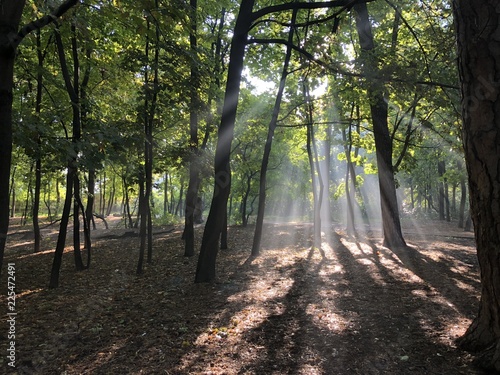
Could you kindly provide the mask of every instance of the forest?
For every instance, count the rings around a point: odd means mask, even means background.
[[[335,0],[331,1],[213,0],[0,0],[0,235],[1,373],[42,374],[473,374],[500,372],[500,100],[500,9],[496,1],[436,0]]]

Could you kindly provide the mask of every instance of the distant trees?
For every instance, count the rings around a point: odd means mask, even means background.
[[[60,37],[66,52],[68,80],[63,77],[58,59],[54,30],[47,28],[34,38],[28,38],[20,49],[13,102],[16,169],[9,176],[15,183],[5,197],[13,212],[25,211],[23,222],[32,216],[35,230],[37,213],[53,221],[60,220],[64,201],[74,207],[63,211],[64,220],[72,215],[75,233],[73,246],[79,249],[81,217],[85,214],[84,228],[92,228],[94,213],[103,217],[112,214],[121,215],[125,227],[140,228],[143,241],[138,240],[138,274],[147,251],[149,261],[152,253],[151,223],[184,223],[184,256],[196,255],[195,220],[200,207],[210,208],[200,251],[197,281],[208,281],[214,277],[215,261],[227,223],[257,224],[254,254],[258,253],[263,220],[299,219],[315,222],[314,246],[321,247],[321,227],[329,224],[323,217],[345,224],[353,235],[361,222],[353,218],[360,212],[364,225],[384,225],[388,245],[399,246],[405,241],[389,240],[389,232],[400,237],[399,214],[446,215],[448,206],[451,220],[467,209],[458,158],[452,157],[460,141],[455,104],[457,97],[456,74],[445,68],[454,58],[451,52],[430,53],[450,40],[450,10],[441,2],[423,5],[421,14],[416,18],[416,4],[408,0],[399,3],[351,1],[281,3],[253,10],[249,3],[208,3],[202,0],[160,6],[153,0],[143,0],[133,3],[83,3],[68,21],[59,25]],[[237,10],[248,16],[234,34]],[[25,12],[37,15],[50,10],[39,7]],[[228,59],[230,39],[238,52]],[[388,184],[372,185],[379,173]],[[386,209],[380,216],[379,189]],[[91,249],[90,236],[86,235],[84,249]],[[65,246],[62,229],[58,255]],[[265,143],[271,144],[265,152],[265,164],[261,158]],[[75,176],[68,172],[69,160],[75,168]],[[370,24],[376,25],[370,35],[365,32]],[[347,201],[349,217],[342,209]]]

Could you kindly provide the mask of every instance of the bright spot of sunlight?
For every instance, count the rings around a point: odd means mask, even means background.
[[[243,73],[244,80],[242,81],[242,85],[248,84],[246,87],[251,90],[252,90],[253,94],[258,95],[262,94],[266,92],[274,92],[277,88],[277,82],[265,81],[251,74],[250,70],[248,68],[244,68]]]

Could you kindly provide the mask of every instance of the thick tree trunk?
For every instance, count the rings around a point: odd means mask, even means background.
[[[356,13],[356,22],[360,44],[363,54],[364,69],[367,77],[367,91],[371,110],[373,125],[379,181],[380,195],[384,241],[384,245],[390,248],[401,248],[406,246],[402,233],[398,207],[392,160],[392,152],[393,148],[387,122],[388,110],[388,105],[384,97],[384,88],[382,83],[378,79],[378,71],[376,59],[373,53],[375,48],[374,41],[366,4],[362,3],[353,6]]]
[[[25,3],[23,0],[10,0],[1,2],[0,13],[0,161],[0,266],[0,272],[1,272],[6,241],[9,223],[9,189],[12,145],[12,108],[13,96],[12,96],[15,49],[12,45],[11,37],[12,33],[16,33],[19,26],[21,16]]]
[[[255,0],[242,0],[234,31],[234,35],[231,44],[230,59],[221,121],[218,131],[218,137],[215,158],[215,166],[214,170],[215,176],[214,193],[202,240],[195,278],[195,282],[208,282],[215,279],[215,273],[216,259],[219,248],[219,240],[227,211],[227,203],[229,195],[231,182],[230,157],[231,145],[233,137],[236,113],[240,90],[240,84],[244,61],[244,56],[248,33],[252,20],[252,11]]]
[[[483,351],[480,363],[491,370],[500,371],[500,167],[500,83],[500,8],[497,0],[480,0],[473,2],[465,0],[454,0],[454,8],[458,42],[459,70],[462,83],[463,139],[467,168],[469,176],[469,189],[472,220],[473,220],[481,278],[481,297],[478,315],[459,342],[463,348],[475,351]]]
[[[0,241],[0,272],[1,272],[6,241],[9,223],[9,181],[11,162],[12,140],[12,93],[15,55],[17,47],[24,37],[34,30],[40,29],[49,23],[54,21],[78,2],[78,0],[69,0],[65,2],[50,15],[42,18],[27,25],[18,33],[20,21],[25,4],[25,0],[5,0],[0,3],[0,126]]]

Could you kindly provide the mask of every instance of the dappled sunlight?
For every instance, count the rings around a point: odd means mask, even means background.
[[[332,302],[331,305],[323,304],[320,306],[313,304],[308,305],[306,309],[306,314],[308,314],[311,321],[321,330],[327,330],[333,332],[340,332],[346,329],[350,325],[352,325],[352,320],[345,316],[345,311],[342,315],[340,312],[335,312],[334,305]]]
[[[29,290],[25,290],[16,294],[16,299],[20,299],[24,297],[30,296],[34,294],[39,293],[45,290],[46,289],[39,288],[35,288],[37,289]]]
[[[281,224],[266,226],[261,255],[255,258],[249,257],[250,230],[232,227],[229,250],[220,252],[217,282],[193,285],[191,275],[197,259],[182,257],[182,245],[176,236],[160,237],[155,242],[155,254],[161,261],[147,266],[144,276],[137,278],[129,266],[135,262],[136,250],[117,239],[99,242],[95,252],[94,267],[84,272],[73,273],[73,256],[64,259],[62,274],[65,286],[57,291],[47,290],[40,286],[19,289],[19,307],[24,319],[20,333],[35,343],[36,364],[53,359],[64,351],[69,375],[84,372],[103,373],[124,370],[134,361],[142,361],[160,372],[164,369],[176,374],[262,374],[266,373],[329,374],[332,368],[341,368],[341,373],[370,373],[376,367],[380,373],[399,373],[402,356],[409,355],[413,366],[421,365],[426,358],[416,359],[421,348],[448,356],[455,338],[462,334],[469,318],[464,312],[475,294],[468,260],[460,243],[452,244],[449,251],[438,251],[444,244],[439,242],[421,251],[418,241],[413,249],[421,254],[422,260],[409,269],[388,249],[380,246],[378,238],[354,238],[325,229],[321,249],[311,247],[311,224]],[[42,282],[47,282],[49,267],[39,268],[40,258],[22,254],[17,259],[20,273],[35,274]],[[434,272],[441,266],[451,268],[443,272],[443,281],[452,274],[446,288],[428,283],[422,269]],[[53,318],[62,313],[69,318],[62,321]],[[43,255],[50,261],[52,255],[45,251]],[[45,336],[37,336],[46,325]],[[38,345],[48,343],[48,348]]]
[[[19,256],[18,259],[23,259],[28,258],[37,257],[49,254],[53,254],[55,250],[53,249],[49,249],[51,250],[46,250],[35,253],[28,254]],[[71,247],[65,247],[63,254],[64,253],[68,253],[73,251],[74,249]]]

